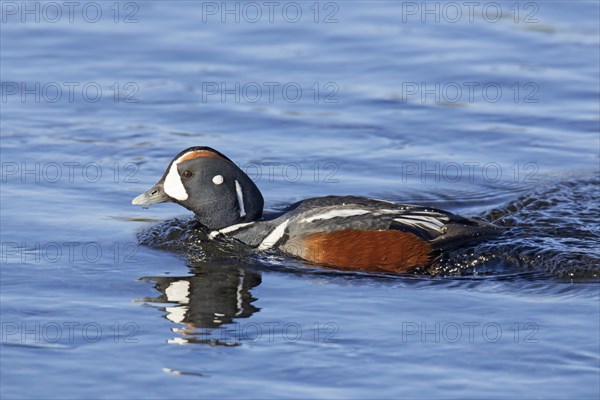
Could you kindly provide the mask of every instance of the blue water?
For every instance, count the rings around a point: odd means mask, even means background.
[[[594,398],[600,397],[600,253],[599,248],[600,6],[594,1],[480,3],[472,12],[459,2],[460,17],[441,2],[282,2],[270,13],[269,5],[213,2],[82,2],[72,11],[58,3],[1,1],[0,35],[2,188],[1,193],[1,291],[0,394],[3,399],[16,398]],[[211,242],[192,230],[189,212],[171,203],[143,209],[130,206],[131,199],[157,181],[173,155],[192,145],[212,146],[237,162],[255,179],[271,210],[310,196],[352,194],[430,205],[465,215],[482,217],[506,229],[503,238],[446,255],[421,274],[398,276],[341,272],[321,269],[287,258]]]

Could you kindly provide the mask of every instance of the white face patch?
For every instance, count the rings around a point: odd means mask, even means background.
[[[219,185],[223,183],[224,181],[224,179],[222,175],[217,175],[213,177],[212,181],[215,185]]]
[[[172,163],[164,182],[164,190],[167,195],[178,200],[183,201],[188,198],[188,194],[182,182],[177,169],[178,159]]]
[[[240,217],[244,217],[246,215],[244,203],[243,198],[243,194],[241,186],[237,180],[235,180],[236,191],[238,203],[239,205],[240,211],[239,213]]]

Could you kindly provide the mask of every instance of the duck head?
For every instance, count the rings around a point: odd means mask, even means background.
[[[212,230],[219,229],[239,223],[255,221],[261,217],[263,209],[263,198],[259,190],[252,180],[235,164],[228,158],[219,152],[209,147],[196,146],[188,148],[177,155],[169,164],[161,179],[150,189],[132,200],[133,205],[147,206],[153,204],[164,202],[174,202],[194,212],[198,221],[206,227]]]

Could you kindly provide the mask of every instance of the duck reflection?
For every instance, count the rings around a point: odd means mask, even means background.
[[[260,309],[251,304],[256,300],[251,293],[251,289],[261,284],[261,275],[246,268],[207,264],[192,269],[193,276],[171,277],[145,277],[140,280],[155,283],[155,288],[161,293],[160,297],[139,299],[146,302],[171,304],[160,309],[165,311],[165,317],[174,323],[185,325],[180,328],[174,328],[173,331],[183,336],[168,341],[172,343],[181,344],[192,343],[206,343],[214,345],[232,345],[232,343],[214,337],[224,337],[224,331],[217,332],[218,328],[231,323],[238,318],[248,318]]]

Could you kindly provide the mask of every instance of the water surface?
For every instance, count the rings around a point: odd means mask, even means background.
[[[76,12],[71,23],[64,8],[56,23],[46,3],[39,3],[39,23],[29,14],[22,23],[21,3],[3,2],[1,31],[2,141],[1,394],[3,398],[238,398],[392,398],[596,398],[600,395],[599,190],[599,6],[594,1],[519,3],[517,16],[512,3],[499,3],[503,14],[497,21],[479,8],[470,21],[467,8],[455,23],[448,14],[423,20],[420,3],[360,2],[319,3],[317,17],[313,2],[297,2],[302,18],[276,10],[271,23],[266,7],[255,23],[253,14],[225,15],[219,3],[175,2],[95,2],[103,13],[96,23]],[[173,204],[144,209],[131,207],[130,200],[158,180],[172,156],[190,145],[213,146],[243,166],[257,182],[271,211],[306,197],[333,194],[355,194],[429,205],[495,222],[507,230],[502,239],[446,255],[421,274],[396,276],[326,270],[276,255],[255,254],[239,246],[210,242],[194,229],[189,213]]]

